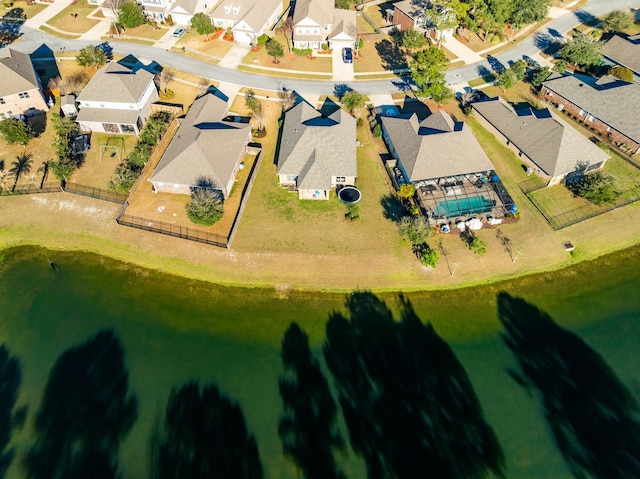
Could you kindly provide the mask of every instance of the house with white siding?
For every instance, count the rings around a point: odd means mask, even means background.
[[[283,12],[283,0],[222,0],[216,7],[210,15],[214,26],[225,29],[232,28],[235,42],[247,45],[255,44],[258,37],[264,34],[269,34]]]

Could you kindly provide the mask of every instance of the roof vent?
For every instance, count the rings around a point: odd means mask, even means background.
[[[579,83],[578,87],[579,85],[579,87],[583,87],[583,83]]]

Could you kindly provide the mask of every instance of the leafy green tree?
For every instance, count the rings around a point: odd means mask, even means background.
[[[366,101],[369,100],[367,96],[361,93],[354,90],[350,90],[343,95],[341,101],[348,111],[355,115],[357,117],[359,117],[363,107],[366,105]]]
[[[49,168],[53,173],[56,178],[61,181],[65,181],[69,179],[77,169],[77,164],[70,158],[60,158],[56,161],[53,161]]]
[[[12,162],[12,166],[9,171],[14,175],[14,189],[22,174],[26,174],[30,173],[33,163],[33,153],[24,153],[24,152],[16,157],[16,161]]]
[[[487,250],[487,243],[479,238],[473,231],[467,229],[460,235],[461,239],[465,242],[467,246],[474,254],[478,255],[482,255],[486,254]]]
[[[18,144],[24,146],[28,144],[31,139],[35,136],[33,131],[27,123],[18,119],[10,118],[0,122],[0,132],[3,136],[7,144]]]
[[[632,83],[634,78],[633,72],[629,69],[625,67],[621,66],[614,66],[609,69],[608,73],[626,82]]]
[[[117,193],[128,193],[136,182],[140,174],[140,169],[136,167],[126,160],[118,165],[115,170],[109,181],[109,189]]]
[[[516,76],[511,69],[504,69],[496,76],[495,84],[501,87],[505,91],[513,87],[517,80]]]
[[[531,82],[533,86],[537,88],[541,86],[544,81],[551,75],[551,69],[547,66],[545,66],[536,70],[533,75]]]
[[[268,54],[273,58],[273,62],[277,64],[284,55],[283,45],[278,41],[274,39],[269,39],[266,44],[266,49]]]
[[[557,61],[553,67],[553,71],[562,74],[566,71],[567,67],[567,63],[566,60],[561,59]]]
[[[426,87],[431,84],[440,84],[444,85],[445,71],[450,62],[442,50],[434,46],[432,46],[414,53],[411,63],[411,79],[415,82],[419,89],[418,93],[422,96],[426,96]]]
[[[611,12],[602,19],[602,26],[606,31],[611,32],[621,32],[632,26],[634,22],[633,14],[628,11],[620,10],[616,10]]]
[[[422,48],[426,46],[428,42],[425,36],[421,33],[412,28],[411,28],[402,32],[402,43],[403,47],[407,49],[412,56],[414,52],[414,50]]]
[[[118,17],[118,22],[126,28],[134,28],[144,24],[146,21],[142,6],[133,0],[125,0],[120,6]]]
[[[427,219],[421,215],[414,216],[403,216],[398,224],[399,233],[408,240],[413,245],[419,245],[425,243],[428,237],[433,236],[433,231],[429,226]]]
[[[614,186],[611,178],[599,172],[584,174],[571,181],[567,181],[567,187],[576,195],[582,197],[595,204],[600,206],[613,203],[618,198],[619,193]]]
[[[209,17],[205,13],[199,12],[194,15],[191,20],[191,24],[195,30],[198,34],[205,35],[205,40],[208,40],[208,35],[212,33],[215,29]]]
[[[190,202],[186,204],[185,208],[188,217],[193,223],[208,226],[213,225],[221,219],[224,213],[224,209],[223,202],[218,191],[208,188],[195,187],[192,191]]]
[[[90,45],[86,47],[79,50],[76,59],[77,63],[81,66],[85,66],[94,67],[96,70],[107,63],[107,57],[105,53],[102,49],[94,45]]]
[[[424,266],[428,266],[434,268],[436,267],[439,260],[439,255],[437,251],[427,246],[425,246],[422,250],[420,254],[420,261]]]
[[[253,112],[261,108],[261,106],[260,102],[257,98],[254,91],[250,89],[246,92],[245,97],[245,104],[247,108]]]
[[[349,10],[354,3],[355,3],[354,0],[335,0],[335,7],[339,9]]]
[[[551,0],[512,0],[509,6],[510,13],[507,20],[510,23],[518,25],[525,25],[535,23],[545,18],[551,4]]]
[[[559,51],[560,58],[564,59],[568,62],[587,68],[596,65],[602,59],[601,50],[603,43],[589,35],[581,33],[576,33],[573,38],[563,45]]]
[[[520,59],[519,59],[510,66],[510,70],[514,73],[515,77],[518,81],[522,81],[524,78],[526,71],[526,64],[524,60]]]

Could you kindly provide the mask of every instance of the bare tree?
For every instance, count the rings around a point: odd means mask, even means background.
[[[121,6],[124,1],[125,0],[103,0],[102,5],[104,7],[110,8],[113,12],[116,18],[117,17],[118,17],[120,9]]]
[[[282,111],[286,111],[293,107],[295,104],[297,96],[295,92],[288,90],[285,86],[277,93],[281,101]]]
[[[167,93],[168,87],[171,82],[175,79],[176,73],[176,69],[172,67],[164,67],[160,73],[159,82],[159,86],[160,90],[164,92],[165,96]]]
[[[76,94],[80,92],[89,81],[89,77],[85,71],[77,71],[63,78],[59,77],[51,78],[48,83],[49,89],[58,89],[61,95],[71,94],[72,93]]]
[[[285,38],[287,42],[287,46],[290,54],[292,51],[292,47],[293,39],[292,41],[293,24],[293,20],[292,16],[288,15],[286,19],[283,27],[283,31]]]
[[[14,179],[14,175],[12,172],[2,169],[0,169],[0,191],[5,190],[9,191]]]
[[[504,249],[509,255],[510,259],[515,263],[517,259],[524,255],[524,250],[520,247],[514,250],[514,247],[510,238],[505,234],[498,228],[496,231],[496,236],[500,241]]]
[[[259,131],[263,131],[265,127],[266,117],[260,103],[260,107],[252,111],[251,116],[255,121],[256,123],[257,128]]]

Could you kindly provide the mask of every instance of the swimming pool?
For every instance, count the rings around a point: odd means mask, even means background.
[[[434,216],[443,216],[452,217],[473,214],[485,213],[490,211],[493,209],[494,205],[493,201],[481,195],[477,195],[453,200],[442,201],[437,204],[433,212]]]

